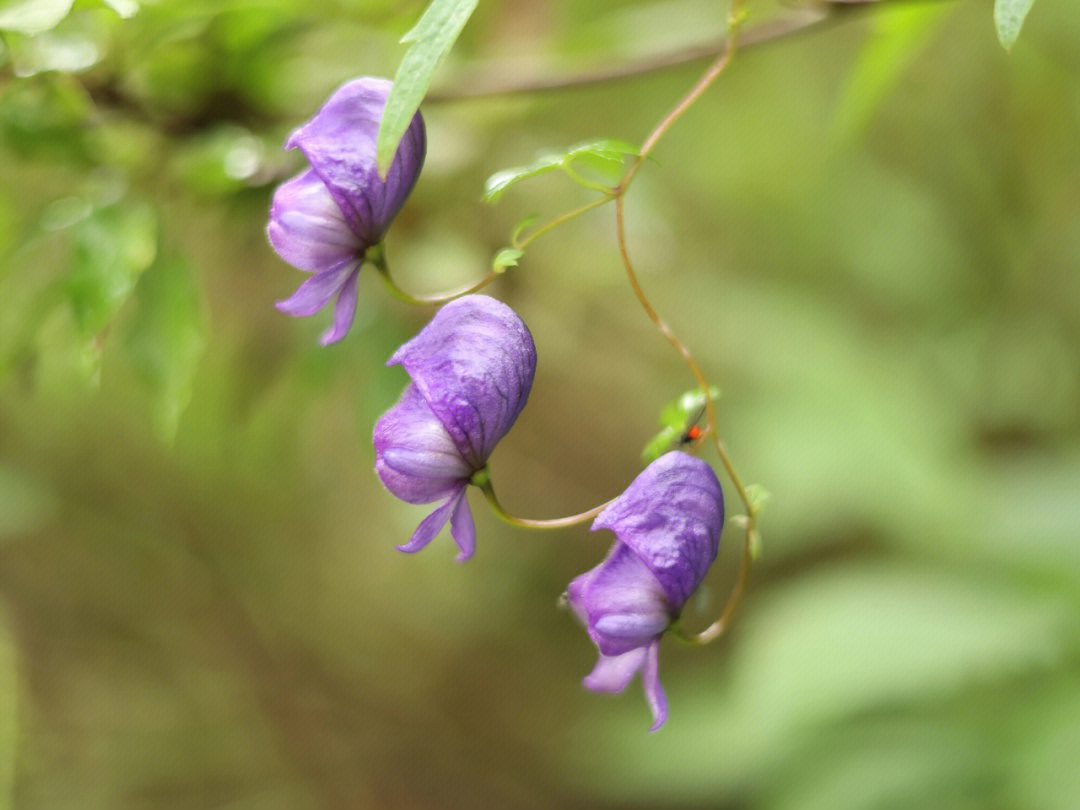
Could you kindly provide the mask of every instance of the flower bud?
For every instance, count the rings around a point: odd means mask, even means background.
[[[313,315],[337,295],[334,324],[321,338],[325,345],[342,339],[352,323],[356,305],[356,280],[367,250],[379,242],[409,194],[422,168],[426,147],[426,136],[422,118],[417,112],[406,131],[385,180],[379,177],[376,164],[376,141],[382,114],[392,83],[384,79],[367,77],[350,81],[338,89],[312,119],[292,133],[284,148],[300,148],[311,168],[280,186],[274,194],[267,231],[271,244],[281,257],[297,268],[313,274],[291,297],[277,304],[278,309],[293,316]]]

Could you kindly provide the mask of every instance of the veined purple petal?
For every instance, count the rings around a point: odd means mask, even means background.
[[[483,466],[496,444],[509,430],[527,401],[535,370],[536,354],[531,335],[519,317],[509,307],[487,296],[469,295],[445,305],[418,335],[398,349],[387,364],[402,364],[437,417],[442,423],[464,457],[477,469]]]
[[[373,439],[376,452],[376,471],[385,486],[397,497],[407,502],[417,504],[435,501],[464,486],[473,470],[463,458],[442,424],[435,416],[415,385],[409,384],[399,401],[379,419],[375,426]]]
[[[356,287],[358,271],[351,274],[342,286],[335,304],[335,313],[333,325],[322,335],[320,340],[323,345],[328,345],[340,341],[347,333],[353,321],[357,303],[357,291]]]
[[[469,504],[464,492],[459,498],[451,517],[451,535],[461,551],[456,558],[458,562],[463,562],[471,558],[475,550],[475,526]]]
[[[646,645],[663,633],[673,618],[663,586],[633,550],[621,543],[616,543],[608,557],[599,565],[574,579],[568,587],[568,600],[575,611],[583,620],[590,636],[604,656],[617,656]]]
[[[356,261],[347,261],[346,263],[311,277],[302,284],[291,297],[276,303],[276,307],[283,313],[299,317],[310,316],[326,305],[333,296],[344,286],[351,276],[355,276],[359,271]]]
[[[350,228],[366,247],[377,243],[411,191],[422,167],[426,149],[426,134],[420,113],[415,115],[400,144],[385,182],[378,175],[375,156],[376,139],[383,111],[392,83],[384,79],[366,77],[351,81],[340,87],[311,120],[293,132],[285,148],[300,148],[340,208]]]
[[[655,721],[649,730],[654,731],[660,728],[667,719],[668,710],[666,696],[659,679],[658,666],[658,660],[659,640],[658,639],[646,648],[646,655],[644,665],[642,669],[642,678],[645,694]]]
[[[672,610],[677,613],[700,583],[717,554],[724,516],[722,490],[714,472],[704,461],[679,451],[662,456],[647,467],[615,501],[597,517],[591,529],[611,529],[620,541],[636,553],[664,588]]]
[[[461,484],[459,490],[421,522],[408,543],[398,546],[398,550],[407,553],[414,553],[426,547],[442,529],[450,519],[464,497],[465,484]]]
[[[347,224],[341,210],[317,175],[309,170],[278,187],[274,194],[267,231],[272,246],[283,259],[299,269],[318,274],[330,270],[359,257],[365,248]]]
[[[583,682],[585,687],[593,691],[600,692],[617,693],[623,691],[644,664],[646,659],[647,648],[641,647],[616,656],[606,656],[601,654],[592,672],[586,676]]]

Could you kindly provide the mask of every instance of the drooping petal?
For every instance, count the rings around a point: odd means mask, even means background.
[[[275,304],[278,310],[286,314],[299,317],[310,316],[325,306],[342,287],[351,276],[358,272],[356,261],[348,261],[339,266],[313,276],[305,281],[292,296]]]
[[[451,517],[451,535],[461,551],[456,558],[458,562],[463,562],[471,558],[475,550],[475,526],[468,501],[463,493],[459,498]]]
[[[509,307],[487,296],[469,295],[446,304],[418,335],[398,349],[387,364],[402,364],[464,457],[477,469],[483,466],[496,444],[511,427],[524,406],[531,388],[536,362],[535,346],[527,327]]]
[[[615,501],[598,516],[591,529],[611,529],[620,541],[636,553],[664,588],[671,608],[677,612],[700,583],[717,554],[724,516],[722,490],[714,472],[704,461],[679,451],[662,456],[647,467]]]
[[[286,148],[300,148],[341,209],[350,228],[366,247],[377,243],[409,194],[419,174],[425,156],[426,140],[424,125],[419,113],[415,115],[398,149],[385,182],[378,176],[375,155],[376,139],[383,111],[392,83],[384,79],[365,77],[348,82],[339,88],[312,119],[293,132],[286,144]]]
[[[608,557],[599,565],[572,581],[568,588],[568,601],[584,623],[590,636],[604,656],[619,656],[631,650],[643,647],[665,631],[673,616],[662,585],[633,550],[621,543],[616,543]]]
[[[647,648],[641,647],[616,656],[606,656],[601,654],[592,672],[584,678],[583,682],[585,687],[593,691],[615,693],[623,691],[646,661]]]
[[[321,336],[320,341],[324,346],[340,341],[347,333],[352,323],[355,313],[357,302],[357,291],[356,286],[359,272],[357,268],[346,280],[339,293],[335,306],[334,322],[330,328]]]
[[[421,522],[408,543],[397,546],[398,550],[407,553],[414,553],[421,550],[433,540],[451,518],[464,496],[465,485],[462,484],[458,492],[452,496],[444,503],[431,513]]]
[[[373,439],[376,452],[376,471],[385,486],[397,497],[409,503],[420,504],[435,501],[463,487],[473,471],[463,458],[440,421],[436,418],[415,385],[409,384],[399,401],[378,420],[374,429]]]
[[[654,731],[660,728],[667,719],[668,709],[665,693],[659,679],[658,664],[659,638],[646,648],[646,654],[642,674],[642,678],[645,694],[655,721],[649,730]]]
[[[299,269],[319,274],[338,267],[362,254],[364,247],[345,221],[342,211],[318,176],[309,170],[278,187],[274,194],[267,231],[272,246],[283,259]]]

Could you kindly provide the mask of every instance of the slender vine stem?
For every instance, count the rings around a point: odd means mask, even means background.
[[[380,244],[370,248],[365,259],[373,265],[383,280],[392,296],[401,301],[410,305],[429,306],[438,306],[460,297],[477,291],[483,288],[493,281],[499,274],[493,270],[489,270],[487,274],[477,282],[454,290],[430,296],[416,296],[401,289],[392,278],[385,260],[385,255]]]
[[[493,513],[500,519],[509,524],[517,527],[538,530],[547,530],[565,528],[585,522],[594,518],[609,505],[611,501],[606,502],[581,513],[556,519],[540,520],[522,518],[511,515],[502,507],[497,498],[489,478],[484,478],[476,483],[483,493]]]
[[[523,239],[515,239],[513,247],[520,250],[548,231],[592,209],[611,201],[613,197],[610,189],[603,189],[605,196],[597,198],[579,207],[558,216],[533,230]]]
[[[746,511],[744,544],[738,578],[719,618],[703,631],[693,636],[682,636],[691,643],[704,644],[718,638],[727,628],[743,597],[752,562],[756,523],[757,506],[750,498],[717,431],[716,407],[706,377],[690,351],[651,304],[640,283],[629,254],[625,222],[625,194],[640,168],[662,137],[674,124],[704,93],[731,62],[736,50],[736,33],[741,10],[740,0],[734,0],[731,10],[730,35],[723,49],[698,80],[646,137],[638,154],[614,191],[618,250],[630,285],[637,299],[654,325],[683,358],[702,392],[705,402],[706,427],[703,433],[711,438],[720,460]]]

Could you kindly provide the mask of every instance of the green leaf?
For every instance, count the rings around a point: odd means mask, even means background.
[[[167,442],[174,438],[180,417],[191,400],[193,380],[207,341],[205,320],[200,300],[199,287],[187,262],[175,258],[156,264],[141,280],[136,291],[138,309],[125,336],[125,346],[136,374],[149,389],[154,401],[153,412],[154,427],[160,438]]]
[[[504,248],[497,253],[493,261],[493,270],[497,273],[501,273],[508,267],[513,266],[517,266],[519,260],[524,254],[522,250],[514,248]]]
[[[1025,19],[1033,4],[1034,0],[995,0],[994,11],[994,19],[1000,42],[1006,51],[1010,51],[1018,37]]]
[[[641,456],[644,463],[651,463],[676,445],[690,428],[701,418],[705,405],[705,397],[700,389],[691,389],[665,404],[661,410],[659,420],[662,430],[650,439],[643,449]],[[720,396],[720,390],[714,386],[710,386],[709,392],[714,401]]]
[[[385,178],[401,140],[430,85],[436,69],[450,50],[477,5],[477,0],[433,0],[415,26],[401,40],[413,43],[405,55],[395,75],[394,82],[386,103],[378,134],[376,153],[379,175]]]
[[[135,0],[101,0],[102,3],[115,11],[121,18],[128,18],[134,15],[139,9],[139,3]]]
[[[491,203],[496,202],[509,187],[523,180],[553,171],[562,167],[564,155],[544,154],[529,165],[498,171],[486,179],[484,186],[483,201]]]
[[[539,215],[534,213],[527,216],[517,223],[514,227],[511,234],[511,242],[516,244],[519,238],[524,231],[532,226],[539,219]]]
[[[576,174],[573,170],[576,163],[614,182],[621,176],[626,156],[638,154],[638,148],[625,142],[614,139],[598,139],[577,144],[560,153],[548,151],[540,154],[531,164],[498,171],[485,180],[483,200],[490,203],[496,202],[509,187],[523,180],[559,169],[565,170],[574,181],[591,188],[603,188]]]
[[[31,35],[38,34],[53,28],[69,13],[73,4],[73,0],[0,0],[0,31],[11,31]]]
[[[75,226],[74,266],[66,282],[66,290],[81,337],[90,338],[106,328],[129,297],[139,277],[152,263],[156,254],[157,224],[153,210],[147,205],[116,204],[99,210]]]

